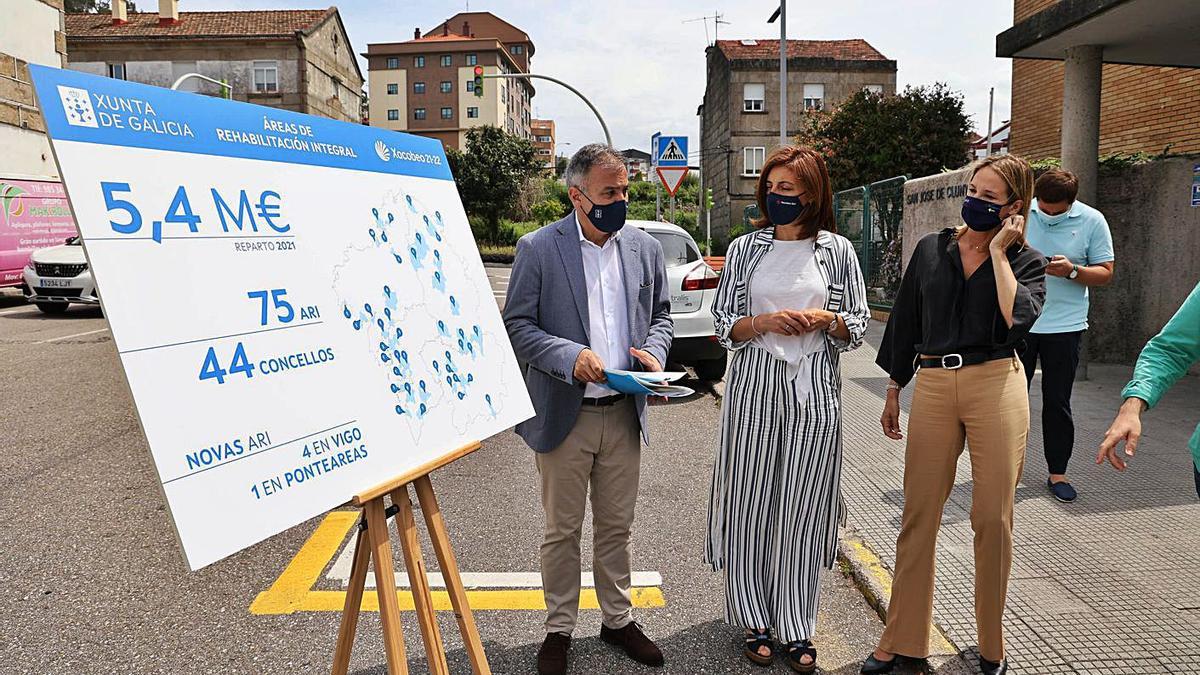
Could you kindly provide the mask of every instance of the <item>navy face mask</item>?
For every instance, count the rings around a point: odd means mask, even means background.
[[[805,211],[806,205],[801,202],[798,196],[781,195],[770,191],[766,196],[765,203],[768,220],[774,225],[787,225],[796,221]]]
[[[627,203],[624,199],[603,205],[597,204],[580,189],[580,193],[593,204],[587,213],[588,218],[595,227],[601,231],[610,234],[617,232],[622,228],[626,221]]]
[[[997,204],[972,196],[967,196],[964,200],[961,213],[963,222],[971,229],[977,231],[989,231],[1000,225],[1001,221],[999,214],[1005,205]]]

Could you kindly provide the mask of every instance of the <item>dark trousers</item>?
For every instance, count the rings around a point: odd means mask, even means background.
[[[1076,370],[1079,362],[1082,331],[1065,333],[1041,334],[1029,333],[1026,338],[1026,347],[1021,356],[1028,385],[1032,380],[1037,362],[1041,361],[1043,406],[1042,417],[1044,452],[1050,474],[1065,474],[1073,448],[1075,431],[1072,416],[1071,399]]]
[[[1200,497],[1200,467],[1194,466],[1195,479],[1197,492],[1198,497]]]

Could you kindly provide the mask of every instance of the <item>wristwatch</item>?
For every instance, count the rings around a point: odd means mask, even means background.
[[[825,333],[832,334],[836,331],[838,324],[838,318],[836,313],[834,317],[825,329]]]
[[[1079,271],[1079,267],[1077,264],[1073,264],[1072,269],[1067,278],[1073,280],[1077,278]]]

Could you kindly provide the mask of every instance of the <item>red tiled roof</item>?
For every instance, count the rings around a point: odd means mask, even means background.
[[[831,59],[841,61],[888,61],[886,57],[864,40],[860,39],[849,39],[845,40],[788,40],[788,58],[812,58]],[[779,59],[779,39],[773,40],[718,40],[715,45],[730,59]],[[755,44],[744,44],[751,41]]]
[[[311,29],[328,15],[337,11],[335,6],[323,9],[240,11],[180,12],[180,21],[160,26],[158,14],[153,12],[129,12],[127,24],[114,25],[110,13],[83,14],[71,13],[65,15],[66,34],[69,39],[84,38],[112,39],[131,38],[265,37],[290,37],[297,32]]]

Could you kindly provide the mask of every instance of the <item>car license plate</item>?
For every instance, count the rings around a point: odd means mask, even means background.
[[[44,287],[55,288],[68,288],[72,287],[72,280],[65,279],[42,278],[40,285]]]

